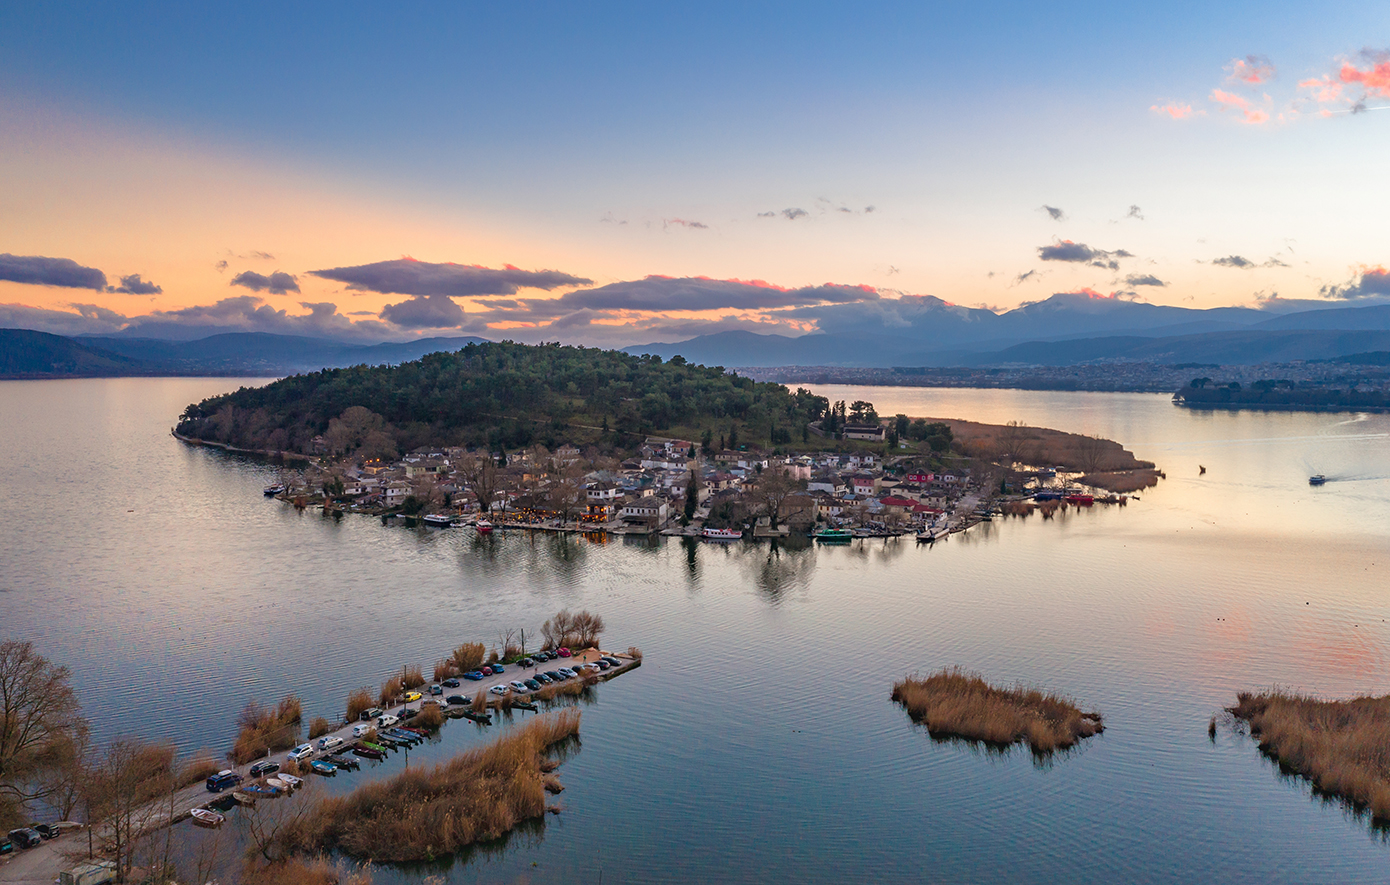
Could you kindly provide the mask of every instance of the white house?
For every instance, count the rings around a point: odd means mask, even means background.
[[[629,503],[621,511],[621,518],[626,521],[635,521],[648,522],[655,521],[658,525],[665,522],[668,517],[669,508],[666,501],[653,495],[648,495]]]

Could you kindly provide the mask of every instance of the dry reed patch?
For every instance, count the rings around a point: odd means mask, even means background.
[[[285,697],[276,707],[264,707],[255,701],[249,702],[240,715],[238,721],[240,729],[232,750],[229,756],[234,763],[243,764],[276,751],[291,748],[297,741],[302,714],[300,700],[292,695]]]
[[[1101,714],[1084,712],[1068,700],[1056,694],[1018,685],[1008,689],[992,686],[977,674],[967,673],[958,668],[946,668],[927,677],[906,677],[893,686],[892,699],[905,707],[914,720],[925,725],[933,736],[952,736],[1004,746],[1024,741],[1035,753],[1044,754],[1074,746],[1080,739],[1102,732],[1103,726]]]
[[[1040,427],[993,425],[953,419],[925,418],[929,422],[945,423],[951,428],[953,436],[966,454],[990,460],[1006,455],[1024,463],[1051,466],[1063,466],[1070,470],[1089,472],[1131,471],[1153,468],[1154,463],[1140,460],[1117,442]]]
[[[423,675],[422,668],[418,666],[407,667],[403,675],[403,684],[406,689],[413,689],[424,685],[426,681]]]
[[[415,767],[388,779],[366,784],[348,795],[323,798],[311,811],[280,832],[281,845],[286,851],[304,853],[340,852],[349,856],[389,862],[419,861],[450,855],[472,843],[499,838],[525,820],[541,817],[546,812],[546,774],[543,770],[546,749],[576,736],[581,716],[575,708],[539,716],[484,747],[465,752],[431,769]]]
[[[486,647],[480,643],[465,643],[456,648],[452,654],[450,659],[455,669],[460,673],[466,673],[477,669],[481,666],[486,655]]]
[[[1378,697],[1363,696],[1341,701],[1327,701],[1276,689],[1266,693],[1239,693],[1237,706],[1228,709],[1236,718],[1247,722],[1262,751],[1271,756],[1284,769],[1308,778],[1319,792],[1341,798],[1359,809],[1368,809],[1376,821],[1390,821],[1390,695]]]
[[[361,713],[375,706],[369,688],[363,687],[352,692],[347,699],[346,714],[346,721],[351,722],[359,721]]]
[[[1151,469],[1139,470],[1090,473],[1081,476],[1078,482],[1084,485],[1121,494],[1127,494],[1156,486],[1159,480],[1159,471]]]
[[[435,663],[433,670],[433,680],[436,682],[441,682],[455,675],[453,664],[447,659],[441,659]]]
[[[333,724],[328,721],[325,717],[320,716],[313,719],[309,725],[308,738],[312,740],[327,734],[331,732],[334,728]]]
[[[312,859],[290,858],[267,865],[249,863],[243,872],[242,881],[246,885],[371,885],[372,877],[369,870],[350,870],[344,865],[337,865],[323,858]]]
[[[222,769],[222,765],[210,756],[208,751],[202,751],[182,766],[177,781],[179,788],[186,787],[204,780]]]
[[[404,692],[403,681],[401,676],[394,676],[384,682],[380,690],[378,699],[380,706],[385,707],[390,706],[395,699],[401,696]]]
[[[445,717],[440,707],[434,704],[429,704],[422,707],[418,713],[412,720],[412,725],[433,730],[441,727],[445,721]]]

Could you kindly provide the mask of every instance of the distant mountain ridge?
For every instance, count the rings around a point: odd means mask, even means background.
[[[141,366],[140,361],[83,344],[66,337],[25,329],[0,329],[0,377],[110,376],[139,373]]]

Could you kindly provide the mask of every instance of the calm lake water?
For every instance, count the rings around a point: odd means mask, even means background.
[[[470,531],[388,528],[376,520],[301,514],[260,494],[275,468],[175,442],[167,431],[185,404],[255,379],[122,379],[0,383],[0,451],[9,505],[0,512],[0,638],[32,638],[46,656],[68,665],[100,738],[129,733],[225,751],[244,703],[298,693],[308,714],[336,716],[349,689],[376,684],[407,662],[428,666],[460,641],[493,641],[506,628],[533,629],[560,607],[603,614],[608,648],[642,647],[645,666],[601,687],[583,711],[582,747],[560,768],[565,812],[491,850],[430,869],[378,870],[378,881],[558,882],[580,876],[617,882],[1194,882],[1385,882],[1390,845],[1364,822],[1276,771],[1246,736],[1206,733],[1207,718],[1243,690],[1284,684],[1331,697],[1389,689],[1390,416],[1181,411],[1160,395],[821,387],[833,399],[871,399],[882,413],[1028,423],[1112,437],[1167,471],[1168,479],[1128,506],[997,521],[928,548],[903,539],[829,548],[591,541],[512,533],[481,540]],[[887,698],[895,677],[951,664],[1061,690],[1105,714],[1107,732],[1043,766],[1024,751],[1000,755],[932,739]],[[409,764],[443,757],[498,733],[452,721],[437,744],[412,752]],[[339,777],[327,788],[342,789],[405,764],[396,756],[373,771]],[[1306,484],[1314,471],[1330,477],[1322,489]]]

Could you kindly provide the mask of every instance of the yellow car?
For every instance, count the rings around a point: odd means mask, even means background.
[[[406,694],[404,698],[405,702],[408,703],[421,700],[422,696],[421,692],[411,691]]]

